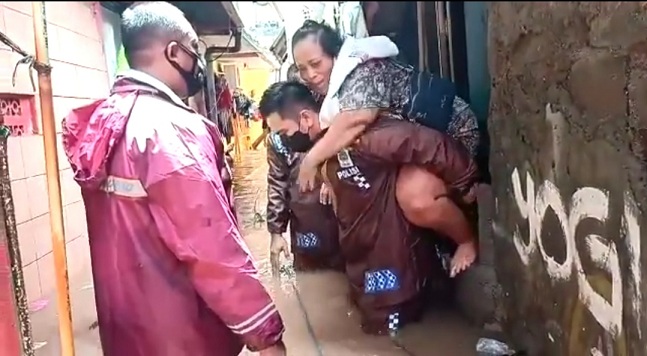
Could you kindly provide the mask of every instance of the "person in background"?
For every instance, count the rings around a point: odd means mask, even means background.
[[[252,149],[257,149],[261,142],[265,142],[264,141],[269,133],[269,128],[267,125],[266,117],[265,119],[261,114],[263,133],[259,137],[252,145]],[[297,66],[293,63],[287,68],[287,81],[294,81],[301,82],[298,71]]]
[[[270,250],[272,265],[275,271],[278,267],[281,254],[289,256],[288,244],[283,235],[286,231],[289,223],[290,229],[291,247],[294,257],[295,270],[302,271],[325,269],[343,270],[343,262],[339,251],[338,226],[332,207],[332,197],[327,189],[305,192],[300,192],[296,182],[299,164],[304,153],[289,149],[283,142],[283,137],[276,133],[269,133],[266,145],[267,149],[268,175],[267,227],[271,237]],[[289,69],[288,76],[292,81],[298,81],[298,77],[292,76]],[[271,110],[266,107],[266,111]]]
[[[371,123],[383,112],[389,112],[392,119],[409,120],[446,134],[461,143],[471,156],[475,158],[480,139],[476,117],[464,100],[457,96],[453,83],[426,72],[417,72],[412,67],[399,63],[390,57],[380,58],[390,47],[397,53],[397,47],[385,37],[372,37],[356,40],[348,38],[344,41],[335,30],[324,24],[306,20],[303,26],[296,31],[292,39],[292,51],[301,78],[311,89],[324,97],[320,118],[327,131],[302,160],[300,167],[298,183],[303,190],[319,188],[316,184],[317,167],[354,142]],[[477,256],[476,239],[466,238],[474,234],[464,228],[469,224],[456,208],[449,198],[440,193],[438,199],[433,201],[424,198],[420,191],[443,192],[442,181],[429,172],[414,165],[401,168],[397,192],[398,201],[408,220],[417,225],[423,224],[432,204],[437,209],[442,206],[447,215],[459,219],[455,221],[448,219],[439,232],[451,237],[455,241],[464,241],[457,248],[452,260],[453,274],[462,271],[474,263]],[[472,195],[473,205],[476,199],[474,190]]]
[[[217,111],[218,125],[225,139],[227,144],[229,144],[233,135],[233,116],[235,112],[235,108],[234,99],[225,76],[222,74],[218,76],[216,83]]]
[[[324,163],[321,173],[332,191],[334,206],[340,229],[340,244],[352,293],[362,315],[362,325],[367,332],[382,334],[388,331],[389,322],[397,316],[402,324],[415,320],[421,313],[423,290],[426,284],[431,261],[431,249],[423,247],[423,228],[442,231],[446,220],[456,221],[438,199],[435,192],[418,192],[423,198],[439,206],[429,210],[423,222],[417,227],[407,221],[396,199],[396,182],[401,166],[416,165],[434,173],[445,188],[445,195],[452,203],[459,214],[468,201],[467,196],[477,183],[478,175],[476,165],[464,147],[453,139],[435,130],[419,126],[410,122],[382,116],[391,114],[385,112],[360,135],[354,143]],[[307,152],[325,133],[321,127],[318,115],[318,104],[305,85],[293,82],[274,83],[265,93],[260,103],[260,109],[274,133],[284,136],[287,148],[300,152]],[[475,237],[467,235],[459,237],[467,240]]]
[[[264,356],[286,355],[282,340],[284,326],[276,307],[260,280],[250,252],[241,235],[233,205],[231,170],[226,161],[221,136],[214,125],[182,102],[202,90],[205,77],[205,63],[198,49],[198,38],[195,31],[179,9],[166,2],[140,2],[132,5],[122,13],[121,33],[130,69],[116,80],[110,96],[72,111],[63,122],[63,145],[77,181],[81,187],[87,218],[99,329],[103,356],[238,356],[244,346]]]
[[[246,127],[249,128],[251,117],[252,104],[252,100],[244,94],[240,88],[236,88],[234,91],[233,96],[235,106],[237,114],[244,119]]]

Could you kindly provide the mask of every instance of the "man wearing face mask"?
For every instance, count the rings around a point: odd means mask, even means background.
[[[326,269],[343,270],[343,262],[340,255],[338,236],[338,225],[331,206],[332,202],[331,194],[323,187],[318,191],[301,192],[296,182],[300,162],[304,154],[303,147],[299,147],[298,143],[290,142],[297,150],[289,149],[283,142],[285,138],[276,133],[269,133],[266,145],[267,149],[268,175],[267,227],[271,237],[270,248],[270,260],[275,274],[279,267],[280,254],[289,256],[288,245],[283,235],[290,226],[291,248],[294,258],[294,266],[297,271],[304,271]],[[288,70],[288,78],[292,81],[298,81],[298,76],[294,75],[295,71]]]
[[[431,261],[430,248],[425,248],[423,228],[430,229],[442,234],[448,221],[456,225],[456,214],[463,214],[466,198],[477,182],[476,166],[460,143],[437,131],[402,120],[379,118],[354,144],[323,164],[321,175],[332,190],[334,206],[340,230],[339,239],[346,272],[351,286],[351,294],[361,311],[363,329],[367,332],[381,334],[388,332],[389,321],[397,317],[403,324],[412,321],[420,315],[422,296]],[[271,85],[260,100],[260,112],[266,118],[271,131],[284,136],[285,144],[294,151],[307,152],[324,133],[320,126],[317,103],[305,85],[293,82],[282,82]],[[441,179],[445,192],[420,191],[420,194],[435,205],[424,219],[424,225],[415,226],[407,220],[399,206],[396,196],[396,181],[401,168],[413,165],[425,168]],[[462,240],[472,239],[471,231],[467,231]],[[458,212],[446,209],[449,203]]]
[[[132,70],[118,77],[109,97],[72,111],[64,121],[64,147],[77,181],[81,187],[86,209],[98,318],[103,354],[109,356],[237,356],[244,346],[265,356],[286,355],[282,340],[284,327],[275,305],[260,281],[249,251],[240,233],[233,205],[230,170],[226,162],[221,136],[215,126],[183,103],[182,99],[194,95],[203,87],[205,63],[197,51],[198,37],[180,10],[166,2],[141,2],[133,5],[122,14],[121,30],[126,56]]]

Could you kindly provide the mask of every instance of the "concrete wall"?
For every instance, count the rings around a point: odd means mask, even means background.
[[[102,45],[91,2],[47,2],[48,32],[52,70],[52,81],[57,127],[59,131],[62,118],[73,108],[105,95],[108,91],[108,79]],[[21,136],[9,138],[8,145],[10,173],[27,293],[30,301],[53,294],[54,288],[54,267],[51,241],[43,143],[38,125],[34,133],[28,132]],[[81,269],[89,268],[89,249],[87,239],[85,214],[79,187],[72,179],[72,173],[64,154],[59,147],[59,160],[65,221],[69,273],[73,284],[75,276]],[[34,38],[31,2],[0,2],[0,30],[8,36],[29,53],[34,53]],[[11,75],[15,62],[21,57],[0,46],[0,94],[25,94],[34,98],[38,109],[37,97],[32,90],[26,68],[19,67],[16,87],[11,86]],[[40,125],[40,116],[36,120]]]
[[[646,223],[647,173],[644,165],[647,119],[647,13],[641,2],[491,2],[489,11],[489,55],[493,89],[488,124],[492,142],[490,167],[493,180],[494,216],[491,222],[495,237],[497,276],[503,287],[507,330],[516,342],[532,354],[551,355],[647,355],[643,273],[645,256],[641,235]]]

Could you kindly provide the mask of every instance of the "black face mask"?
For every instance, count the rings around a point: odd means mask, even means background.
[[[165,51],[165,55],[170,64],[178,71],[184,80],[187,86],[187,96],[191,97],[198,93],[203,88],[205,81],[205,66],[200,56],[179,43],[178,44],[181,49],[191,56],[194,60],[191,71],[187,71],[184,69],[177,63],[171,60]]]
[[[296,131],[293,135],[287,136],[289,135],[283,135],[283,141],[285,144],[291,151],[303,153],[307,152],[314,146],[314,142],[310,139],[309,135],[304,133],[300,131]]]

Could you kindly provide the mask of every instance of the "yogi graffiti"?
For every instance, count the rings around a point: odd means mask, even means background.
[[[546,272],[553,281],[557,282],[577,278],[578,298],[604,330],[614,339],[623,333],[623,309],[629,306],[632,319],[636,324],[640,339],[642,296],[640,289],[641,276],[640,261],[640,227],[638,223],[638,209],[632,196],[626,193],[624,197],[624,211],[621,219],[620,238],[614,240],[595,234],[583,236],[586,248],[577,249],[575,241],[578,225],[585,219],[596,219],[603,224],[609,219],[609,195],[606,191],[590,187],[584,187],[577,190],[569,197],[565,199],[554,184],[546,179],[538,188],[528,172],[525,176],[525,189],[523,189],[519,172],[516,168],[511,175],[514,198],[522,218],[527,220],[529,235],[523,239],[518,225],[513,233],[514,244],[522,262],[526,267],[538,254],[543,260]],[[565,249],[565,257],[562,263],[547,254],[542,243],[542,223],[549,209],[553,211],[558,220],[563,234]],[[585,253],[598,268],[609,274],[612,292],[610,298],[605,298],[593,288],[582,266],[581,258]],[[621,248],[628,252],[628,269],[621,270],[618,249],[619,244],[626,244]],[[628,288],[623,291],[623,279],[627,279]],[[622,300],[631,300],[631,305],[625,306]],[[623,296],[623,292],[631,295]]]

